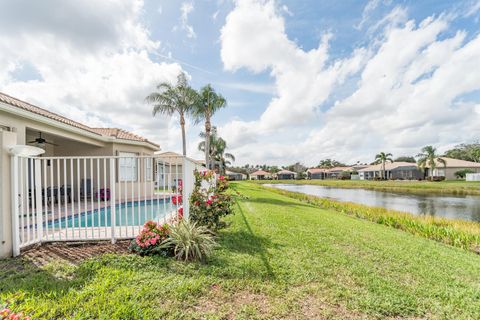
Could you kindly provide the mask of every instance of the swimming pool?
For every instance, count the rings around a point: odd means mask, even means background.
[[[161,220],[167,216],[171,212],[176,210],[177,206],[172,204],[170,199],[162,200],[151,200],[129,202],[116,205],[115,226],[123,226],[142,225],[145,221],[152,220]],[[49,227],[58,228],[73,228],[96,227],[108,227],[112,226],[111,206],[108,206],[104,208],[96,209],[53,220],[49,222]]]

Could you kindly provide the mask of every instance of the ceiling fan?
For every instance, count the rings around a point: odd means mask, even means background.
[[[32,141],[27,142],[30,143],[28,144],[34,143],[38,146],[45,146],[43,145],[47,144],[55,146],[59,146],[57,144],[50,142],[46,141],[43,137],[42,139],[42,134],[43,133],[39,132],[39,137]]]

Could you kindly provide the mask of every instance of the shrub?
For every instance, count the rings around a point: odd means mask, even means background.
[[[176,259],[187,261],[205,261],[211,254],[216,245],[213,235],[205,226],[199,226],[194,222],[184,219],[177,224],[172,226],[170,232],[170,236],[162,243],[160,247],[165,250],[172,250]]]
[[[475,173],[475,171],[471,169],[464,169],[462,170],[457,171],[453,174],[459,179],[465,179],[466,175],[467,174],[471,173]]]
[[[231,196],[225,193],[228,188],[228,181],[222,175],[215,183],[213,173],[207,172],[202,173],[196,172],[195,175],[196,179],[194,189],[190,197],[190,219],[200,225],[205,226],[211,229],[217,229],[221,225],[220,218],[233,212],[233,200]]]
[[[129,247],[129,251],[135,252],[141,255],[162,254],[160,255],[166,256],[171,255],[171,251],[166,250],[163,248],[161,248],[161,243],[169,238],[170,232],[170,226],[167,224],[160,225],[153,221],[147,221],[138,236],[134,239],[132,241]]]

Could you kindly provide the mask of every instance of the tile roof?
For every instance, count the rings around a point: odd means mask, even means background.
[[[251,176],[254,175],[254,176],[261,175],[270,175],[272,174],[263,170],[258,170],[250,174]]]
[[[136,141],[148,142],[148,140],[147,139],[135,134],[125,130],[117,128],[90,128],[94,131],[104,136],[108,136],[113,137],[120,139]]]
[[[312,174],[321,173],[323,173],[327,171],[327,170],[323,168],[311,168],[306,171]]]
[[[461,168],[480,168],[480,163],[462,160],[445,157],[439,157],[446,161],[446,167]],[[436,159],[435,163],[436,162],[437,167],[443,167],[443,164],[439,163]],[[429,167],[427,164],[425,167]]]
[[[387,162],[385,165],[385,170],[391,170],[402,167],[417,167],[416,163],[404,162]],[[358,170],[358,172],[360,172],[381,171],[382,169],[382,164],[378,164],[374,165],[371,165],[365,168]]]
[[[67,118],[57,114],[31,104],[8,95],[0,92],[0,101],[10,105],[21,109],[27,111],[55,120],[62,123],[94,133],[99,134],[93,130],[89,127],[80,123]]]
[[[283,169],[285,170],[282,170],[276,173],[277,175],[280,174],[292,174],[296,175],[296,173],[288,170]]]
[[[116,128],[92,128],[76,121],[72,120],[29,103],[0,92],[0,102],[2,102],[18,108],[59,122],[77,128],[102,136],[112,137],[124,140],[144,142],[151,144],[158,147],[158,145],[142,137],[125,130]]]

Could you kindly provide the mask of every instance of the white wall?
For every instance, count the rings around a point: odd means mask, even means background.
[[[16,144],[17,138],[17,134],[13,132],[1,131],[0,129],[0,258],[9,257],[12,255],[12,234],[11,205],[10,181],[11,179],[10,156],[7,149]]]

